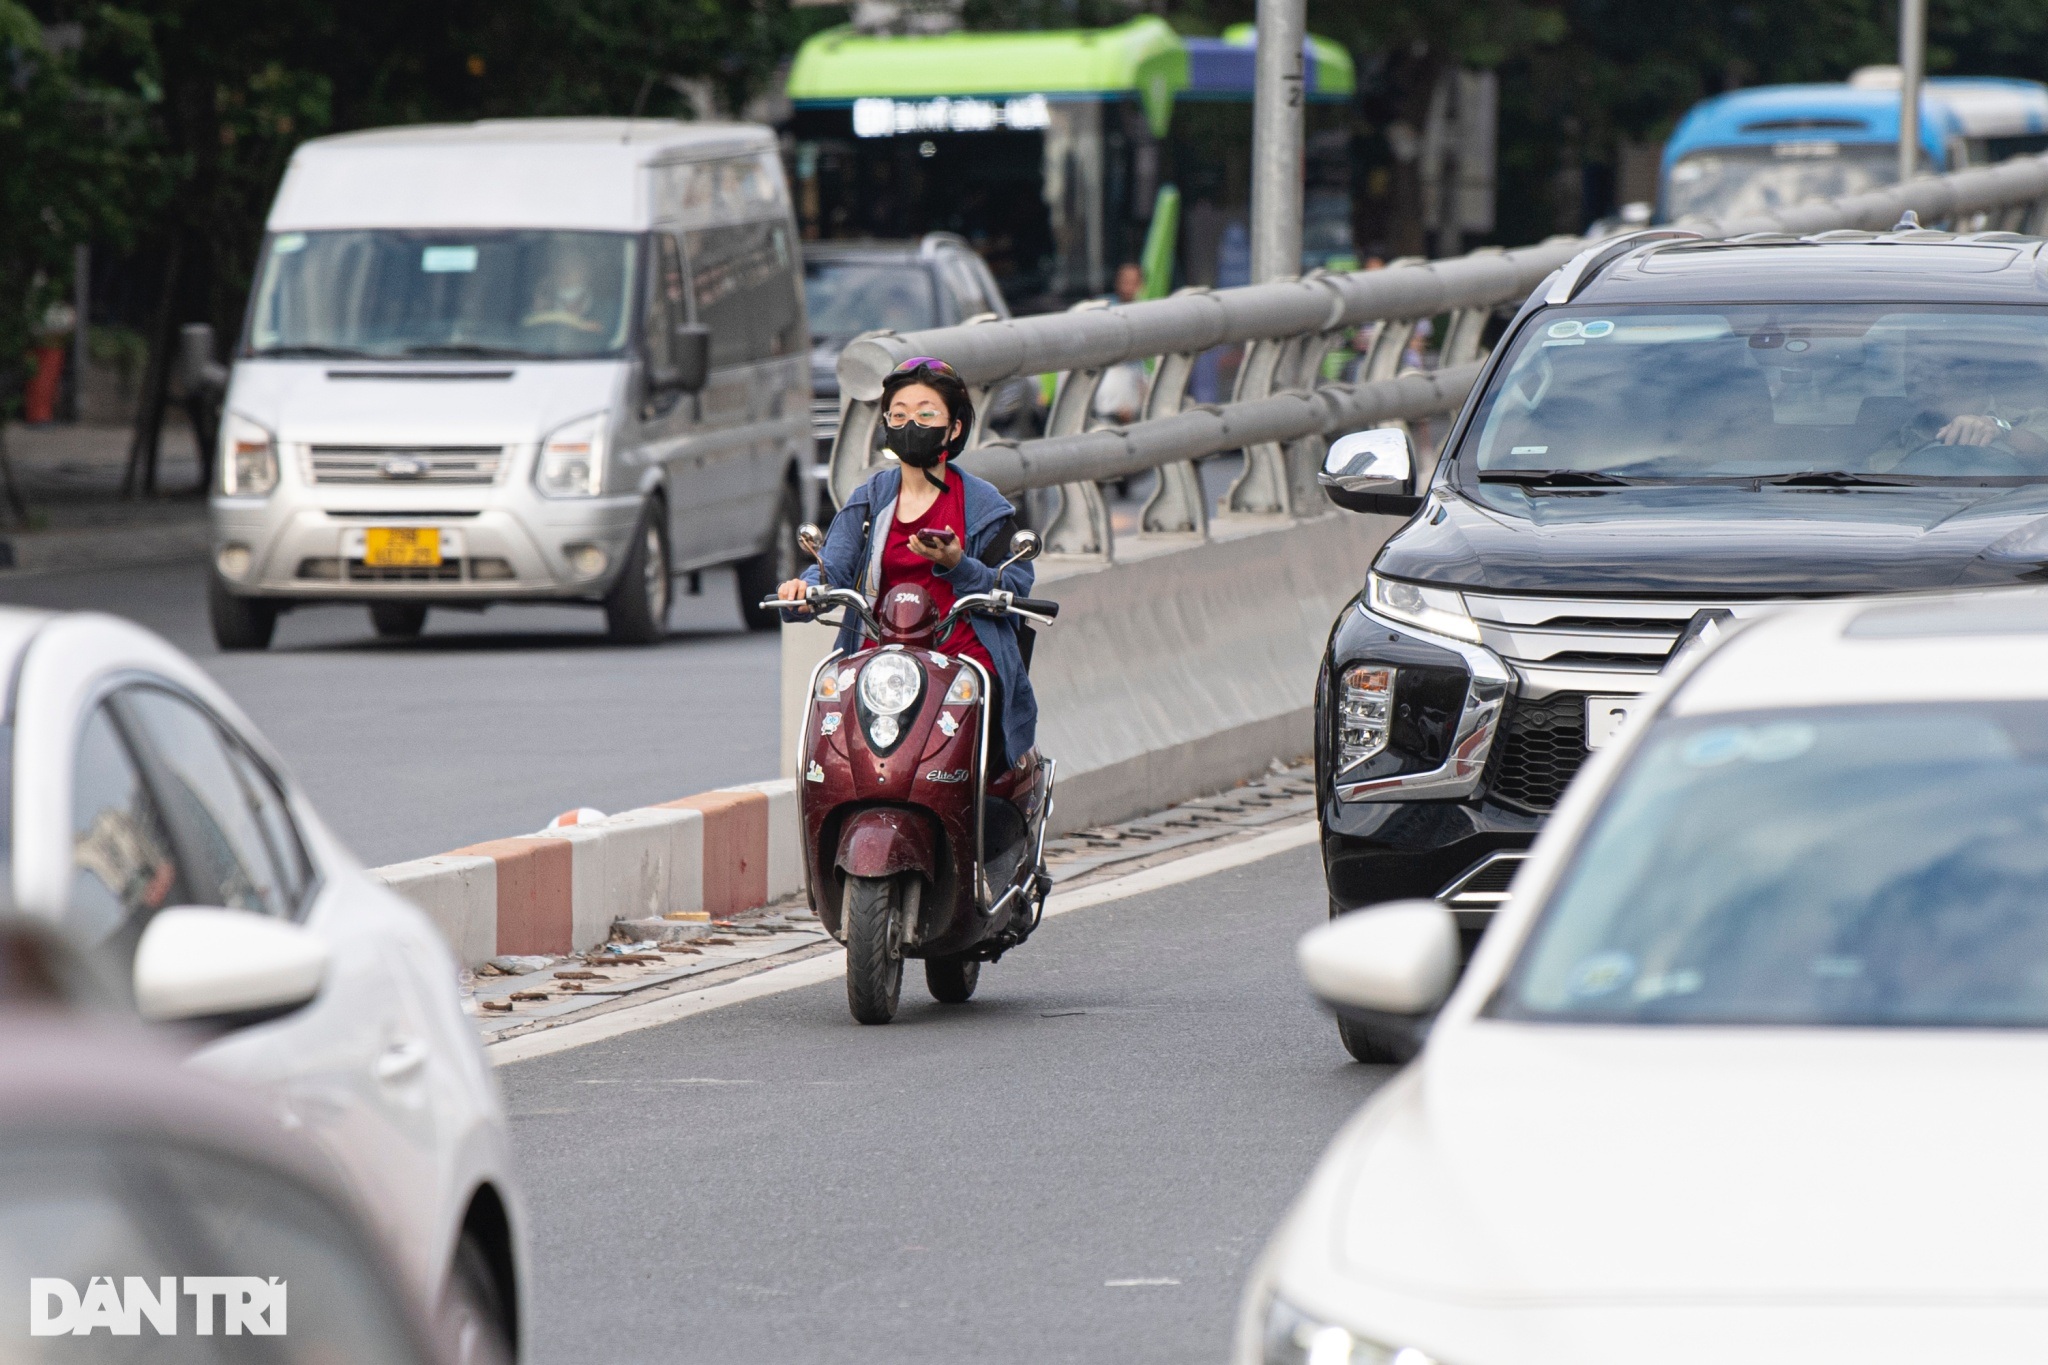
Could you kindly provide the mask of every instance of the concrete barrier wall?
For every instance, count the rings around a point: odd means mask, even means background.
[[[503,954],[568,954],[606,941],[614,921],[702,911],[720,919],[802,890],[794,785],[785,779],[719,791],[546,830],[532,836],[493,840],[446,854],[370,870],[370,875],[417,904],[431,918],[465,964],[473,966]]]
[[[1309,521],[1219,518],[1208,541],[1148,537],[1119,543],[1117,562],[1041,559],[1036,594],[1060,601],[1058,622],[1039,633],[1031,674],[1040,705],[1039,748],[1059,763],[1054,828],[1058,834],[1135,815],[1228,787],[1311,750],[1314,679],[1322,649],[1337,614],[1360,588],[1374,553],[1400,523],[1398,518],[1335,513]],[[794,771],[811,669],[830,647],[832,631],[810,624],[783,627],[784,766]]]

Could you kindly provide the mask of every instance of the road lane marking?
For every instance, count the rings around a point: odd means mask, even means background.
[[[700,990],[679,993],[487,1045],[484,1052],[493,1066],[500,1066],[567,1051],[737,1004],[841,978],[845,967],[844,949],[839,949]],[[1316,843],[1320,830],[1313,820],[1293,825],[1048,898],[1046,917],[1062,915],[1200,879]]]

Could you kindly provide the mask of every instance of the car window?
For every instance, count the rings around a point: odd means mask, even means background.
[[[959,318],[963,320],[981,313],[996,311],[992,303],[985,297],[981,282],[970,260],[956,252],[945,252],[940,255],[941,267],[948,289],[957,303]]]
[[[27,1312],[5,1358],[10,1361],[142,1360],[169,1365],[258,1360],[300,1365],[328,1362],[419,1362],[426,1357],[402,1302],[368,1239],[323,1198],[294,1181],[237,1156],[97,1131],[10,1134],[0,1164],[0,1271],[29,1290]],[[111,1277],[123,1337],[97,1316],[109,1306],[90,1297],[94,1277]],[[247,1277],[232,1300],[196,1293],[193,1277]],[[211,1331],[201,1335],[199,1303],[205,1297]],[[169,1295],[159,1293],[166,1277],[174,1281]]]
[[[849,338],[869,330],[888,329],[905,334],[939,325],[934,284],[927,270],[914,265],[857,261],[808,260],[805,266],[805,287],[810,328],[816,336]]]
[[[130,952],[148,921],[162,907],[195,899],[180,866],[160,810],[108,705],[102,704],[90,715],[81,737],[74,766],[72,823],[74,869],[69,910],[72,927],[88,944],[122,941]]]
[[[1658,724],[1608,793],[1492,1009],[1506,1017],[1628,1024],[2048,1027],[2048,716],[2039,702],[1878,706],[1716,716]]]
[[[118,694],[117,702],[138,747],[145,774],[158,801],[193,902],[284,916],[293,913],[304,888],[303,859],[295,838],[284,848],[275,847],[277,828],[290,826],[280,810],[266,817],[266,801],[277,803],[275,789],[251,777],[252,764],[238,758],[216,721],[186,700],[152,687],[135,687]]]
[[[665,363],[672,360],[672,326],[687,320],[687,298],[680,252],[674,236],[665,232],[656,232],[654,236],[653,270],[650,276],[645,333],[649,351],[657,361]]]
[[[798,353],[804,344],[793,254],[785,223],[753,223],[688,232],[685,247],[697,320],[711,330],[711,363],[716,367]]]

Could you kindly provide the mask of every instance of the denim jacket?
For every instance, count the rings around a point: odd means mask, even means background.
[[[877,597],[886,536],[875,536],[873,528],[893,526],[902,470],[892,465],[876,471],[851,497],[835,517],[827,533],[820,564],[806,568],[801,577],[814,584],[823,581],[827,586],[858,588],[872,603]],[[949,464],[946,476],[961,480],[967,528],[962,558],[952,570],[933,570],[959,596],[1000,588],[1028,596],[1036,577],[1029,561],[1011,565],[999,578],[986,558],[1007,558],[1007,546],[993,546],[994,536],[1016,510],[993,485]],[[967,620],[993,662],[1003,691],[1005,743],[1012,763],[1034,746],[1037,706],[1020,649],[1017,619],[974,615]],[[841,651],[850,655],[863,644],[858,621],[849,617],[835,642]]]

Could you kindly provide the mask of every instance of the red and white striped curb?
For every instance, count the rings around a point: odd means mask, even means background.
[[[802,889],[802,869],[794,781],[784,779],[713,791],[654,806],[588,820],[580,818],[533,835],[493,840],[444,854],[369,870],[371,876],[418,905],[432,919],[464,963],[470,967],[502,954],[569,954],[605,941],[614,920],[702,910],[719,919],[772,902]]]

